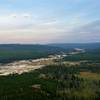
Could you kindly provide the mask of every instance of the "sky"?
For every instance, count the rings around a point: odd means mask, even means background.
[[[100,0],[0,0],[0,44],[11,44],[16,43],[29,44],[33,44],[40,43],[38,44],[55,43],[79,43],[96,42],[100,42]]]

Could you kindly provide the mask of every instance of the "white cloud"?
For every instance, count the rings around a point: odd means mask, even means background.
[[[83,18],[84,14],[78,14],[74,15],[67,19],[62,19],[51,17],[42,16],[42,17],[35,14],[34,15],[31,13],[25,13],[19,12],[21,13],[11,13],[3,15],[0,16],[0,42],[6,43],[6,42],[16,43],[20,42],[21,43],[30,43],[34,42],[38,43],[57,42],[73,42],[86,41],[90,41],[87,37],[94,33],[92,33],[92,32],[96,32],[97,28],[93,29],[90,28],[91,25],[89,26],[86,26],[84,30],[83,26],[81,30],[81,26],[82,26],[89,22]],[[89,27],[91,31],[92,29],[93,31],[91,32],[87,32],[90,30],[86,29]],[[91,36],[91,39],[93,39],[93,37],[92,36],[98,36],[100,35],[95,35],[96,33],[95,34]],[[75,30],[78,29],[78,31]],[[89,35],[86,35],[87,34]]]
[[[17,14],[16,13],[12,14],[4,15],[0,16],[0,26],[2,26],[6,29],[7,26],[11,25],[11,27],[14,26],[16,26],[30,23],[32,19],[31,20],[31,15],[29,14],[23,14],[25,13],[21,14]]]

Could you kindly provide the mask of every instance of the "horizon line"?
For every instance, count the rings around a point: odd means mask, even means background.
[[[91,44],[100,43],[100,42],[72,42],[68,43],[64,42],[62,43],[58,42],[60,43],[0,43],[0,45],[44,45],[57,44]]]

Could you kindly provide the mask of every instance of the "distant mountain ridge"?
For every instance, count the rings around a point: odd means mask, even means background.
[[[57,52],[64,51],[64,49],[60,47],[56,47],[48,45],[32,44],[0,44],[0,50],[24,50],[28,51],[26,50],[32,51],[36,51],[41,52],[43,51],[48,52]]]
[[[75,48],[88,49],[100,49],[100,43],[56,43],[52,44],[47,44],[50,46],[59,47],[65,49],[71,49]]]

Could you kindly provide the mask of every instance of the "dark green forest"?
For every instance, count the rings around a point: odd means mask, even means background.
[[[1,76],[0,79],[0,100],[99,100],[100,98],[100,62],[98,61],[96,62],[92,60],[91,62],[83,62],[78,65],[75,65],[69,66],[62,63],[58,63],[57,65],[49,65],[42,68],[28,73],[24,73],[20,75],[15,74],[13,75],[5,76]],[[78,57],[80,56],[75,55]],[[84,73],[86,74],[81,74]],[[98,59],[98,56],[97,57]]]
[[[22,75],[14,74],[6,76],[0,76],[0,100],[100,100],[100,49],[95,49],[97,50],[91,50],[84,53],[81,53],[73,55],[69,55],[66,57],[57,61],[55,61],[55,64],[49,65],[39,69],[26,73],[20,74]],[[16,47],[10,47],[9,46],[5,48],[5,46],[0,48],[0,61],[1,63],[5,63],[16,60],[27,59],[35,58],[46,57],[50,54],[53,54],[58,53],[63,51],[65,49],[60,49],[60,52],[58,48],[49,49],[49,47],[43,47],[42,49],[38,49],[41,47],[36,46],[34,50],[33,51],[33,46],[29,51],[29,47],[21,47],[18,45],[14,51],[14,48]]]
[[[20,60],[24,60],[35,59],[45,57],[43,58],[48,57],[48,55],[58,54],[58,53],[66,51],[62,48],[58,47],[54,47],[46,45],[28,45],[14,44],[1,44],[0,47],[0,63],[7,63]]]
[[[90,51],[84,53],[80,53],[76,55],[71,55],[64,58],[65,61],[80,61],[82,60],[93,61],[91,62],[95,61],[99,61],[100,59],[100,50],[95,51],[97,50],[95,50],[93,51],[90,52]]]
[[[73,100],[82,100],[80,99],[89,100],[99,100],[100,98],[100,80],[92,79],[85,78],[81,77],[79,72],[82,71],[88,71],[94,72],[94,70],[94,69],[91,68],[89,71],[89,65],[83,69],[83,67],[79,66],[78,68],[73,66],[74,67],[66,67],[63,65],[52,65],[45,67],[41,69],[37,70],[34,71],[29,73],[25,73],[21,75],[11,75],[4,77],[0,77],[0,100],[44,100],[68,100],[72,99]],[[37,84],[38,85],[40,85],[40,88],[33,88],[32,86]],[[96,71],[100,73],[100,69],[99,71],[97,68],[100,68],[98,66],[95,70],[97,69],[98,70]],[[40,75],[45,75],[44,77],[40,77]]]

